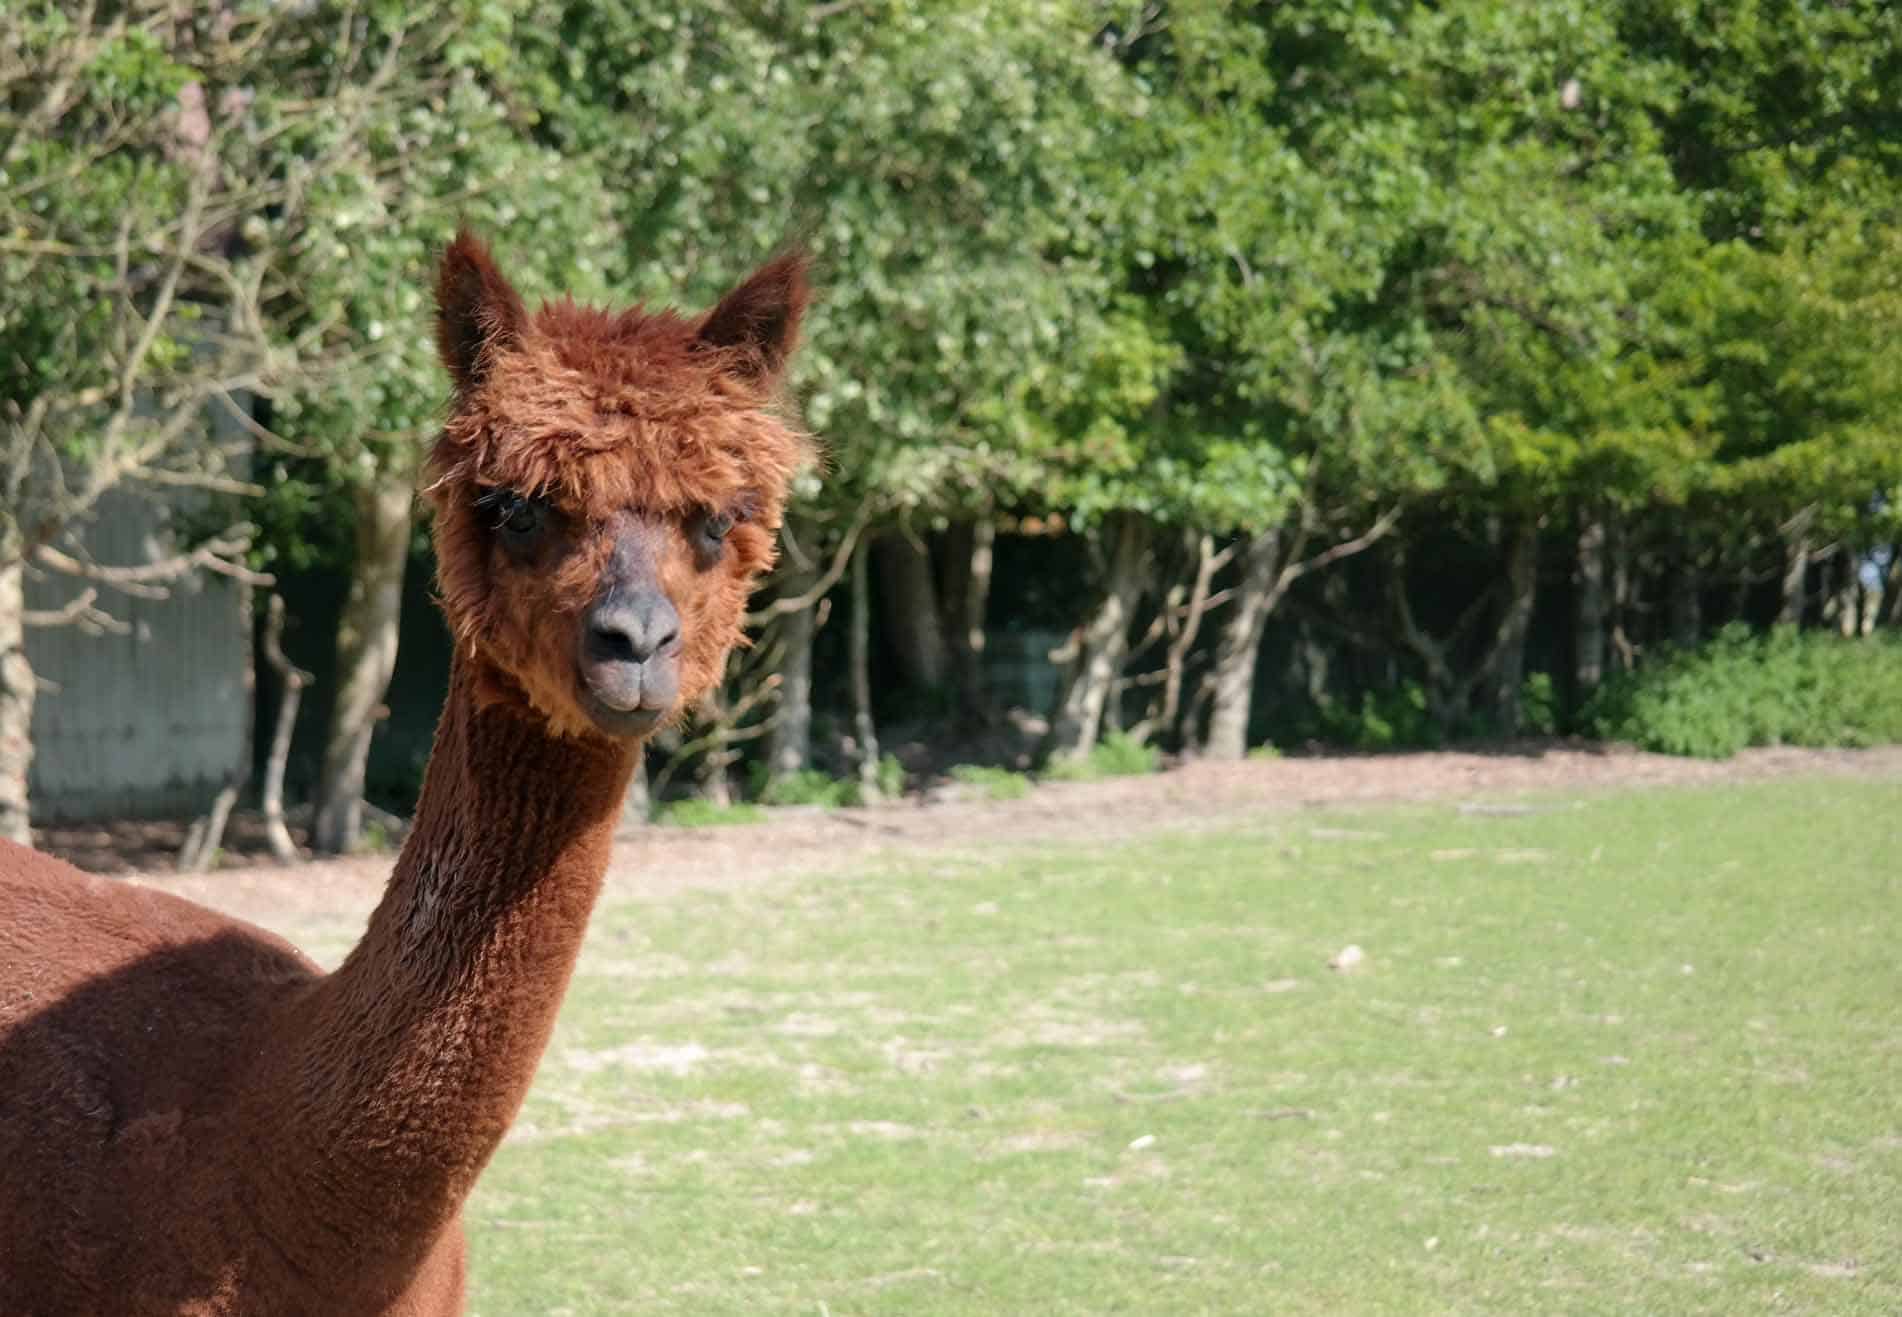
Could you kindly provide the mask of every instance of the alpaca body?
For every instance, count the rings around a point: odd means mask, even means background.
[[[777,384],[806,302],[803,260],[787,255],[763,267],[701,318],[551,305],[531,317],[481,245],[465,233],[448,248],[438,275],[438,342],[456,392],[430,467],[439,596],[456,644],[449,691],[410,835],[361,941],[328,976],[272,934],[160,893],[99,879],[17,846],[0,842],[0,1317],[453,1317],[464,1305],[462,1205],[524,1101],[578,955],[641,739],[707,694],[739,639],[749,587],[770,564],[789,483],[809,444],[774,411]]]
[[[412,837],[361,945],[328,977],[275,935],[163,893],[87,875],[13,844],[0,851],[0,1093],[0,1165],[22,1193],[0,1194],[0,1317],[99,1314],[451,1314],[461,1312],[463,1253],[458,1207],[518,1110],[551,1027],[597,892],[631,758],[620,746],[559,742],[510,709],[476,710],[459,680],[444,718]],[[470,783],[491,789],[496,808],[470,818],[459,806]]]
[[[297,1262],[311,1235],[296,1218],[270,1210],[281,1186],[257,1182],[271,1111],[246,1082],[244,1060],[265,1050],[279,1025],[322,978],[308,960],[270,933],[159,892],[82,874],[10,843],[0,842],[0,981],[9,985],[0,1012],[0,1165],[16,1190],[0,1197],[0,1317],[70,1314],[230,1314],[261,1310],[244,1302],[246,1294],[270,1293],[277,1313],[334,1313],[335,1284],[310,1285]],[[449,1301],[426,1307],[399,1293],[363,1312],[439,1315],[459,1311],[463,1242],[452,1225],[421,1269]]]

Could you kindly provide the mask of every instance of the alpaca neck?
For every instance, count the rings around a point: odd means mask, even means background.
[[[410,835],[363,938],[341,967],[296,1005],[269,1090],[260,1094],[284,1128],[286,1204],[306,1239],[331,1239],[361,1273],[372,1251],[387,1249],[390,1268],[412,1265],[451,1220],[518,1111],[548,1039],[605,872],[615,823],[634,762],[630,747],[597,740],[555,739],[519,708],[477,706],[472,675],[458,659]]]

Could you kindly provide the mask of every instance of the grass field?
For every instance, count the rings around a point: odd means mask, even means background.
[[[1818,781],[1554,799],[1526,814],[1463,813],[1452,803],[1364,812],[1273,812],[1228,828],[1096,850],[979,850],[603,908],[535,1092],[469,1208],[477,1315],[635,1313],[1902,1313],[1902,785]],[[1349,943],[1366,954],[1350,973],[1326,964]]]

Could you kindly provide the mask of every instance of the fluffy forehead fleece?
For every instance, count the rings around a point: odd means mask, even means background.
[[[809,440],[776,403],[780,372],[792,349],[808,295],[803,257],[788,253],[763,266],[704,316],[690,319],[669,311],[607,311],[560,300],[530,316],[480,243],[465,233],[447,251],[439,278],[439,343],[456,388],[456,405],[433,454],[432,491],[440,501],[452,488],[501,487],[545,496],[591,521],[630,507],[663,514],[724,507],[743,497],[767,525],[774,525],[792,475],[812,454]]]
[[[728,369],[728,353],[696,346],[692,325],[669,313],[616,315],[560,303],[539,313],[514,347],[498,354],[486,376],[446,426],[435,453],[435,476],[448,486],[497,486],[544,495],[592,521],[629,507],[668,513],[726,506],[742,496],[753,498],[762,514],[778,510],[794,472],[809,455],[808,440],[778,410],[756,381]]]

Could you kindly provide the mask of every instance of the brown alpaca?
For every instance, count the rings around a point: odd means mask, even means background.
[[[411,834],[361,942],[327,977],[278,937],[164,894],[92,877],[33,852],[0,842],[0,1317],[124,1314],[456,1314],[463,1309],[462,1203],[519,1109],[552,1029],[608,859],[610,840],[639,740],[710,688],[739,635],[748,585],[769,563],[789,481],[808,445],[773,403],[807,298],[803,261],[785,256],[763,267],[700,319],[552,304],[531,317],[480,244],[462,234],[441,262],[438,334],[456,394],[430,473],[442,604],[457,641],[449,693]]]

